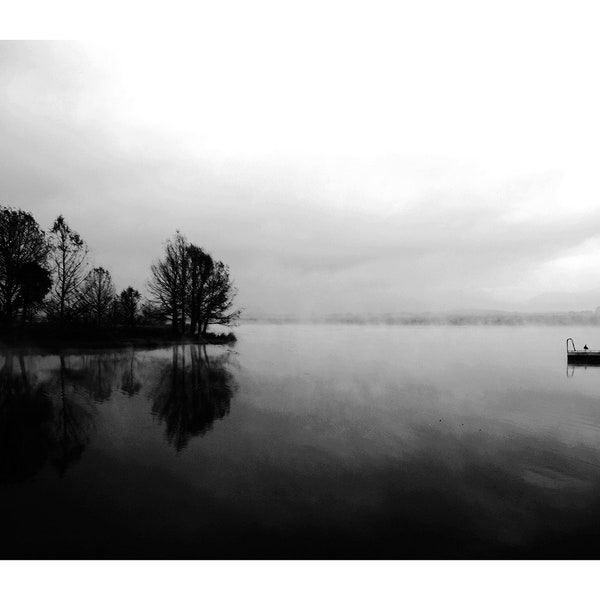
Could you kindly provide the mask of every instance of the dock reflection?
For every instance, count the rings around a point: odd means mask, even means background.
[[[592,370],[596,370],[600,368],[600,364],[596,363],[574,363],[568,362],[566,368],[566,376],[569,378],[573,377],[576,371],[586,371],[588,368]]]

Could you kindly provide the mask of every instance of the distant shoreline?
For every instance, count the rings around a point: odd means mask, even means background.
[[[471,325],[502,326],[544,325],[553,326],[600,326],[600,312],[592,311],[552,312],[526,313],[497,311],[457,312],[440,313],[408,313],[375,315],[345,314],[323,315],[310,317],[288,316],[257,316],[242,317],[239,323],[300,324],[335,324],[409,326],[467,326]]]

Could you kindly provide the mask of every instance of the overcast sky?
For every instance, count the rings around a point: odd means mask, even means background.
[[[109,268],[119,289],[129,284],[144,290],[151,262],[160,256],[163,241],[180,229],[187,237],[230,265],[246,314],[300,314],[338,312],[394,312],[469,308],[582,309],[600,306],[600,88],[597,63],[600,52],[597,24],[578,3],[498,3],[496,11],[479,3],[415,2],[411,8],[319,3],[311,9],[244,8],[203,14],[190,35],[110,42],[5,42],[0,45],[0,203],[30,210],[45,229],[60,212],[89,244],[94,265]]]

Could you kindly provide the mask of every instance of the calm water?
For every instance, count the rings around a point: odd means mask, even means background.
[[[244,558],[325,558],[600,557],[600,368],[566,368],[565,338],[572,335],[580,346],[600,347],[600,330],[541,327],[413,327],[257,324],[240,326],[235,348],[182,346],[149,351],[120,351],[84,354],[4,356],[0,359],[0,505],[3,522],[0,549],[1,558]]]

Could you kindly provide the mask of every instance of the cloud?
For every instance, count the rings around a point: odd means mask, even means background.
[[[541,294],[560,291],[560,279],[569,274],[569,286],[585,293],[598,254],[594,243],[599,215],[593,193],[599,190],[590,166],[598,153],[583,143],[596,129],[589,96],[575,122],[581,126],[589,116],[590,131],[568,129],[564,120],[572,107],[571,94],[557,99],[547,95],[557,84],[541,66],[535,86],[523,80],[534,56],[525,52],[525,67],[515,65],[514,77],[497,71],[481,72],[476,86],[470,69],[480,63],[459,46],[450,53],[469,60],[461,67],[427,54],[418,71],[406,59],[381,54],[386,45],[348,54],[320,46],[322,55],[282,41],[282,56],[273,58],[263,45],[241,54],[241,42],[209,60],[200,51],[211,51],[206,42],[174,44],[168,51],[159,45],[103,46],[69,43],[0,43],[0,195],[3,203],[31,210],[44,228],[61,212],[89,243],[95,263],[111,270],[118,286],[144,286],[151,262],[161,254],[161,244],[178,229],[230,265],[240,291],[239,302],[251,312],[285,313],[362,311],[379,312],[475,307],[513,307]],[[557,111],[547,133],[543,128],[549,109],[534,104],[544,97]],[[484,112],[507,101],[515,123],[506,123],[506,114]],[[585,86],[559,61],[556,74]],[[524,85],[518,107],[512,96],[520,80]],[[487,47],[498,70],[504,59]],[[573,152],[562,146],[564,142],[582,142]],[[495,99],[501,81],[512,85]],[[453,73],[461,86],[450,90]]]

